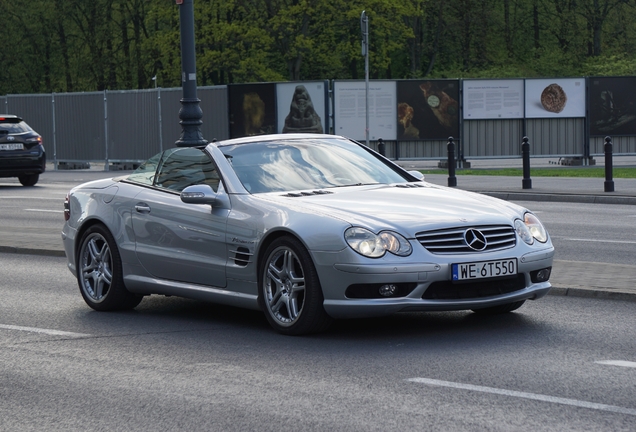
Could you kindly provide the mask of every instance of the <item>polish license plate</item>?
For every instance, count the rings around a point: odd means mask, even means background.
[[[0,150],[23,150],[23,144],[21,143],[12,143],[8,144],[0,144]]]
[[[517,275],[517,258],[500,260],[466,263],[452,264],[452,281],[459,281],[510,276]]]

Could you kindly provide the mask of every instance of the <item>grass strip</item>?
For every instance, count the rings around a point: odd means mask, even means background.
[[[605,167],[585,167],[569,168],[558,167],[550,168],[531,168],[530,173],[530,177],[551,177],[596,178],[605,178]],[[499,169],[456,169],[455,176],[470,175],[499,176],[524,177],[522,168],[503,168]],[[636,168],[632,167],[613,168],[612,178],[636,178]],[[418,170],[425,174],[448,174],[448,169],[428,169],[426,170]]]

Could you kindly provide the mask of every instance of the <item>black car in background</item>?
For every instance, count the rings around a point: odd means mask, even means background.
[[[44,148],[42,144],[42,137],[18,116],[6,114],[4,115],[0,114],[0,177],[17,177],[22,185],[27,186],[32,186],[36,184],[40,174],[44,172],[46,167],[46,157]]]

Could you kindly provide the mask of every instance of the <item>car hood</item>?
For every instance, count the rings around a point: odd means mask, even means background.
[[[319,194],[312,192],[285,194],[264,194],[262,198],[274,201],[291,209],[301,207],[306,211],[313,211],[341,219],[353,225],[364,226],[373,230],[392,229],[412,237],[419,231],[458,226],[472,226],[486,224],[502,224],[511,225],[513,220],[522,216],[525,209],[514,204],[484,195],[420,182],[419,186],[407,187],[403,185],[386,185],[362,186],[328,189]]]

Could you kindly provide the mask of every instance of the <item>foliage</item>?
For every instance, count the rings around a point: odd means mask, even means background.
[[[362,79],[365,69],[361,48],[360,15],[364,9],[370,20],[370,78],[389,79],[465,77],[484,78],[562,76],[636,75],[636,2],[624,0],[404,0],[194,0],[197,73],[199,85],[292,80]],[[87,91],[179,86],[181,73],[179,7],[171,0],[0,0],[0,13],[3,18],[0,35],[5,43],[1,46],[0,94]]]

